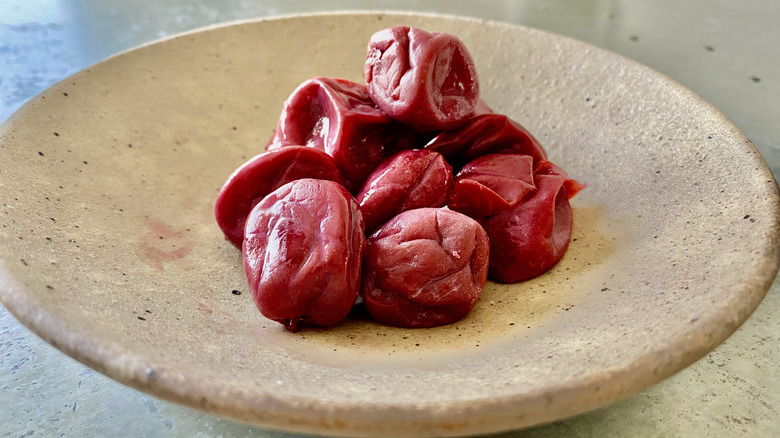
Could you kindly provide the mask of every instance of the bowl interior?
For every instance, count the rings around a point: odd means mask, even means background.
[[[759,154],[739,130],[706,102],[662,75],[626,59],[582,43],[530,29],[463,18],[401,14],[335,14],[237,23],[182,35],[118,55],[65,79],[28,103],[0,127],[0,299],[18,319],[56,347],[117,380],[156,395],[241,420],[293,430],[365,435],[478,433],[519,427],[572,415],[635,393],[688,365],[719,344],[745,320],[762,299],[777,271],[777,185]],[[464,41],[474,57],[482,85],[482,97],[493,109],[522,123],[543,143],[552,160],[589,187],[574,199],[574,238],[564,259],[549,274],[515,285],[489,284],[473,313],[457,324],[422,331],[375,324],[358,311],[337,327],[290,333],[257,313],[244,280],[240,252],[223,239],[212,213],[214,199],[225,178],[241,163],[264,149],[285,98],[303,80],[316,76],[332,76],[361,81],[366,42],[373,32],[398,23],[454,33]]]

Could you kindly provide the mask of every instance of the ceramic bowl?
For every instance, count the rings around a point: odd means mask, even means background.
[[[121,53],[63,80],[22,106],[0,129],[0,299],[15,317],[52,345],[111,378],[150,394],[234,419],[272,428],[337,435],[384,436],[429,436],[477,434],[524,427],[578,414],[632,395],[691,364],[726,339],[757,308],[778,269],[778,189],[769,169],[750,141],[715,108],[663,75],[615,54],[570,39],[527,28],[472,19],[430,15],[349,13],[302,16],[234,23],[189,33]],[[473,312],[459,323],[431,329],[401,329],[376,324],[357,312],[337,327],[290,332],[259,315],[248,292],[239,251],[225,241],[212,215],[215,196],[228,175],[246,159],[264,150],[285,98],[301,81],[318,75],[361,80],[367,39],[373,32],[398,23],[453,33],[464,41],[474,57],[482,85],[482,98],[497,112],[508,114],[535,134],[555,162],[588,187],[573,200],[574,236],[564,260],[544,276],[511,286],[489,283]]]

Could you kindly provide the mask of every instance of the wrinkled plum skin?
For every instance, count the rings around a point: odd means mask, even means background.
[[[302,146],[292,146],[257,155],[246,162],[232,173],[224,184],[215,201],[215,217],[227,240],[237,247],[241,249],[244,236],[244,228],[246,219],[253,207],[265,196],[288,182],[303,178],[311,178],[335,181],[343,186],[345,182],[332,157],[319,150]]]
[[[396,26],[379,31],[372,36],[368,44],[364,74],[369,94],[379,108],[394,119],[413,126],[420,131],[451,129],[461,124],[473,114],[479,97],[479,85],[474,62],[464,44],[454,36],[445,33],[431,32],[405,26]]]
[[[407,150],[399,153],[381,164],[369,177],[356,197],[364,217],[367,235],[392,217],[406,210],[428,207],[441,207],[445,205],[453,185],[452,168],[439,153],[423,150]]]
[[[365,85],[338,78],[317,77],[301,83],[286,100],[266,152],[247,161],[229,177],[216,199],[214,214],[227,240],[241,249],[249,291],[261,314],[294,332],[305,326],[331,326],[339,323],[352,310],[358,296],[374,321],[398,327],[434,327],[462,320],[477,303],[488,278],[496,282],[515,283],[543,274],[560,261],[571,242],[572,212],[569,200],[585,187],[551,162],[541,144],[519,123],[492,110],[480,97],[475,64],[464,44],[452,35],[397,25],[375,33],[369,40],[364,67]]]
[[[523,126],[504,115],[487,113],[470,118],[466,123],[455,129],[440,133],[426,144],[425,148],[439,152],[456,168],[484,155],[505,152],[529,155],[533,158],[535,163],[547,159],[547,154],[541,145]]]
[[[269,319],[279,322],[293,332],[303,325],[330,326],[338,323],[347,315],[355,303],[360,287],[362,261],[365,249],[364,225],[358,204],[344,187],[332,181],[300,179],[284,185],[264,198],[251,212],[247,219],[243,248],[244,266],[250,290],[260,312]]]
[[[306,81],[297,87],[285,102],[273,136],[266,147],[268,151],[291,145],[304,145],[321,150],[333,157],[339,169],[347,181],[347,187],[355,192],[375,167],[387,157],[399,151],[413,147],[416,141],[416,132],[410,127],[394,121],[374,105],[364,85],[343,79],[318,77]]]
[[[405,211],[383,225],[368,239],[361,291],[363,301],[370,315],[379,322],[400,327],[433,327],[458,321],[468,314],[480,296],[487,278],[489,247],[487,235],[477,222],[466,216],[447,209],[424,208]]]
[[[489,276],[491,280],[504,283],[514,283],[532,278],[544,273],[557,264],[564,254],[571,238],[572,220],[572,212],[566,191],[567,183],[567,174],[557,166],[547,161],[538,162],[534,172],[536,191],[531,197],[511,209],[485,219],[482,224],[491,241]]]
[[[536,190],[533,179],[533,158],[527,155],[513,154],[489,154],[473,160],[465,165],[458,173],[452,193],[448,201],[448,207],[476,219],[487,217],[507,210],[518,204],[527,196]]]

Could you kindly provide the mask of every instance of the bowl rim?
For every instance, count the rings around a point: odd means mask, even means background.
[[[201,27],[155,40],[121,51],[64,78],[26,102],[0,125],[0,135],[12,128],[18,116],[26,111],[31,102],[62,87],[65,82],[80,77],[91,68],[114,61],[124,55],[188,36],[230,27],[311,18],[343,18],[365,16],[417,17],[482,23],[497,27],[526,29],[530,32],[573,41],[594,51],[606,52],[637,68],[651,72],[689,99],[696,100],[722,123],[734,126],[737,135],[745,140],[739,147],[755,151],[756,177],[768,181],[773,198],[766,204],[774,221],[757,262],[755,275],[741,287],[740,297],[749,299],[714,307],[702,318],[709,335],[692,344],[690,333],[680,333],[662,347],[639,356],[631,367],[616,367],[589,378],[569,381],[529,397],[528,393],[478,399],[479,403],[472,401],[422,402],[414,404],[396,404],[380,400],[367,406],[364,402],[343,401],[335,404],[287,394],[279,396],[270,392],[263,394],[236,394],[222,391],[218,383],[194,384],[166,364],[149,362],[115,345],[97,341],[87,333],[75,330],[48,310],[25,299],[25,286],[15,280],[4,260],[0,259],[0,301],[17,320],[48,343],[73,358],[121,383],[161,398],[235,419],[268,427],[297,431],[346,435],[390,436],[405,424],[410,436],[453,435],[493,432],[558,420],[560,415],[544,417],[543,408],[555,397],[568,407],[568,417],[603,406],[636,393],[674,374],[702,357],[729,337],[756,309],[774,281],[780,266],[780,194],[773,174],[755,147],[723,113],[690,90],[664,74],[624,56],[576,39],[521,25],[456,15],[397,11],[342,10],[234,20]],[[601,388],[611,385],[621,389],[594,402],[585,402],[585,392],[598,399]],[[399,414],[412,416],[417,421],[416,430],[409,430],[407,422],[397,420]],[[389,418],[382,413],[393,412]]]

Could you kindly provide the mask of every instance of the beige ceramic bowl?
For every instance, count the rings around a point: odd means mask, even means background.
[[[191,33],[122,53],[60,82],[25,105],[0,127],[0,299],[21,322],[59,349],[120,382],[169,400],[271,428],[341,435],[414,436],[477,434],[527,426],[581,413],[634,394],[694,362],[729,336],[760,303],[778,269],[778,195],[776,183],[757,150],[720,112],[689,91],[646,67],[586,44],[526,28],[462,18],[397,14],[345,14],[307,16],[238,23]],[[301,81],[314,76],[338,76],[360,81],[367,38],[377,30],[398,23],[458,34],[471,50],[481,78],[484,98],[493,108],[523,123],[544,143],[552,159],[589,187],[573,201],[575,225],[570,250],[556,268],[538,279],[511,286],[489,284],[472,314],[457,324],[431,329],[410,330],[381,326],[356,313],[336,328],[289,333],[259,315],[246,288],[239,252],[224,240],[211,214],[215,195],[225,179],[241,162],[264,149],[284,99]]]

